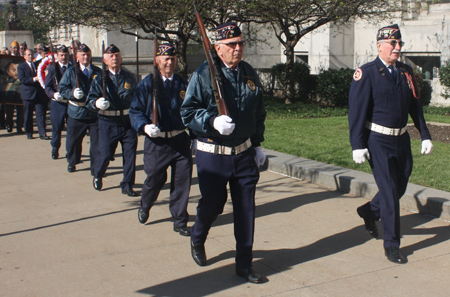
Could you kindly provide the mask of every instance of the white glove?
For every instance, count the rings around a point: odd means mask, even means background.
[[[153,138],[158,137],[160,133],[160,130],[156,125],[152,124],[146,124],[144,128],[144,132],[149,136]]]
[[[192,155],[195,155],[196,154],[197,146],[197,139],[193,139],[191,145],[191,151]]]
[[[84,96],[84,92],[79,88],[75,88],[73,92],[73,96],[77,99],[82,99]]]
[[[361,149],[353,150],[353,160],[357,163],[364,163],[366,160],[367,157],[367,160],[370,160],[370,156],[369,152],[367,148],[363,149]]]
[[[96,100],[95,105],[98,109],[105,110],[109,108],[110,104],[110,102],[106,100],[104,99],[106,98],[101,97],[100,98]]]
[[[64,99],[60,93],[59,92],[55,92],[57,93],[54,93],[54,99],[57,101],[62,101]]]
[[[266,158],[265,154],[263,152],[261,147],[255,147],[255,150],[256,154],[254,158],[257,166],[258,167],[262,166],[265,162]]]
[[[423,140],[422,142],[422,146],[421,153],[424,154],[431,154],[433,150],[433,143],[432,145],[431,140]]]
[[[230,135],[233,131],[235,127],[235,125],[230,117],[225,115],[221,115],[221,116],[215,118],[213,124],[214,128],[222,135]]]

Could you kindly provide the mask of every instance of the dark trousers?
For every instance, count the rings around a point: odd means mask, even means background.
[[[52,128],[52,138],[50,143],[52,147],[52,149],[59,150],[61,143],[61,133],[64,127],[64,122],[67,117],[67,103],[63,103],[55,101],[56,100],[51,100],[50,105],[50,117]]]
[[[174,221],[174,227],[183,227],[187,224],[189,217],[187,210],[191,181],[192,171],[192,157],[190,147],[190,138],[185,132],[172,138],[151,138],[146,135],[144,146],[144,169],[147,176],[142,189],[141,203],[141,207],[146,211],[150,210],[157,198],[167,179],[167,170],[170,165],[171,168],[170,198],[169,209]]]
[[[99,159],[99,147],[98,124],[97,119],[74,119],[68,116],[67,121],[67,134],[66,141],[67,159],[70,166],[74,166],[80,162],[82,150],[82,142],[89,128],[90,134],[90,161],[91,175],[94,175],[96,165]]]
[[[405,192],[412,169],[413,164],[409,134],[406,133],[399,137],[383,135],[372,131],[369,137],[368,143],[371,159],[369,160],[372,170],[374,178],[378,187],[379,191],[369,204],[375,220],[381,219],[384,235],[384,247],[400,247],[400,212],[399,201]]]
[[[4,129],[6,125],[5,115],[6,109],[5,111],[6,107],[5,105],[7,104],[1,103],[0,104],[0,127]]]
[[[95,175],[96,178],[102,178],[104,175],[111,160],[115,153],[118,143],[120,142],[122,147],[123,163],[123,179],[120,184],[122,191],[130,189],[131,190],[135,182],[136,159],[137,139],[137,135],[136,131],[132,129],[131,125],[121,126],[109,124],[105,121],[99,120],[99,161],[96,166]]]
[[[199,201],[197,208],[197,214],[195,222],[191,230],[191,237],[193,244],[204,244],[211,225],[222,211],[227,200],[227,184],[229,184],[230,191],[233,207],[234,229],[236,244],[236,268],[241,269],[251,266],[252,260],[252,248],[254,235],[255,213],[255,195],[256,185],[259,179],[259,172],[254,159],[255,151],[253,147],[240,154],[228,156],[215,154],[199,151],[196,154],[196,159],[198,174],[199,186],[202,197]]]
[[[5,122],[6,126],[8,126],[12,128],[14,127],[14,120],[13,122],[14,114],[14,110],[16,110],[16,129],[18,130],[22,128],[23,128],[24,122],[24,107],[20,105],[5,104],[5,109],[6,117]]]
[[[46,126],[46,122],[47,100],[41,97],[37,97],[32,100],[23,100],[24,106],[24,116],[25,132],[29,135],[33,135],[33,111],[35,111],[36,118],[36,122],[38,127],[39,136],[43,136],[47,134],[45,130]]]

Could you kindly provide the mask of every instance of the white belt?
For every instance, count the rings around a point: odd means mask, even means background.
[[[186,131],[187,130],[172,130],[174,131],[170,131],[164,132],[160,131],[157,137],[166,138],[171,138],[176,136]]]
[[[85,102],[78,102],[70,100],[69,99],[69,103],[72,105],[80,107],[84,107],[86,105]]]
[[[59,101],[53,98],[53,99],[50,100],[61,103],[66,103],[69,101],[65,99],[59,100]]]
[[[197,150],[206,152],[211,153],[223,155],[236,155],[241,153],[245,151],[252,146],[250,139],[248,139],[243,143],[237,146],[233,147],[222,146],[198,141],[197,144]]]
[[[105,116],[115,116],[128,115],[129,113],[129,109],[125,109],[127,110],[99,110],[99,112],[98,113]]]
[[[403,134],[407,131],[407,127],[406,126],[403,128],[390,128],[379,125],[374,123],[368,122],[366,122],[366,128],[372,131],[386,135],[397,136],[399,136]]]

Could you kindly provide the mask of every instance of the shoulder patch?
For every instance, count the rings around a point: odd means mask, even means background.
[[[186,93],[183,89],[183,91],[180,91],[180,96],[184,101]]]
[[[252,80],[248,80],[247,83],[247,85],[251,91],[255,91],[256,90],[256,86]]]
[[[131,87],[130,83],[126,82],[124,84],[124,88],[128,90],[132,88]]]
[[[94,74],[92,78],[93,81],[97,76],[97,74]]]
[[[360,68],[358,68],[355,72],[353,76],[353,78],[355,81],[359,81],[362,78],[363,74],[362,69]]]

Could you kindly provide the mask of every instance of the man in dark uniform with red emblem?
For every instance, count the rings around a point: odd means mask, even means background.
[[[265,121],[266,113],[262,97],[262,88],[258,75],[252,66],[242,60],[245,44],[239,27],[234,23],[227,23],[217,27],[215,33],[216,40],[215,49],[220,60],[219,69],[223,82],[224,99],[230,115],[219,115],[213,92],[210,69],[206,61],[192,74],[181,110],[182,121],[198,136],[196,159],[200,191],[202,196],[198,203],[196,220],[191,230],[191,253],[194,260],[200,266],[206,265],[205,242],[211,225],[222,211],[227,200],[227,185],[229,185],[233,206],[234,227],[236,242],[236,274],[253,283],[262,283],[265,279],[256,272],[252,264],[252,253],[255,219],[255,199],[256,185],[259,179],[259,167],[265,162],[265,156],[259,144],[264,140]]]
[[[120,185],[122,193],[132,197],[140,195],[132,189],[135,182],[135,164],[137,144],[137,133],[132,129],[129,116],[129,110],[136,86],[135,80],[132,74],[120,68],[122,57],[119,48],[112,44],[105,51],[103,58],[104,63],[108,66],[106,80],[105,93],[103,89],[102,78],[103,74],[96,77],[93,82],[89,93],[87,106],[90,110],[98,113],[99,131],[99,161],[96,165],[93,182],[93,187],[97,190],[101,190],[103,185],[103,177],[111,160],[113,157],[119,142],[121,143],[123,155],[123,179]]]
[[[149,75],[138,84],[130,109],[130,119],[133,127],[138,133],[146,135],[144,147],[144,169],[147,176],[142,189],[141,204],[138,214],[139,222],[143,224],[148,220],[150,210],[158,196],[167,179],[167,168],[171,166],[171,184],[169,209],[174,221],[173,230],[184,236],[190,236],[190,231],[187,225],[189,217],[187,209],[191,183],[192,167],[191,139],[187,133],[180,115],[180,108],[185,96],[187,85],[186,80],[174,73],[176,62],[176,55],[174,46],[170,43],[166,43],[159,46],[155,62],[157,65],[159,78],[154,79],[153,74]],[[153,122],[153,88],[158,88],[158,115],[158,123]]]
[[[349,115],[350,141],[353,151],[353,158],[356,163],[362,163],[368,159],[379,191],[372,200],[357,209],[358,215],[364,219],[366,229],[372,237],[377,238],[379,233],[375,222],[381,219],[384,236],[384,242],[385,254],[389,261],[401,264],[407,262],[407,258],[399,251],[400,241],[400,217],[399,200],[405,192],[412,169],[413,164],[409,134],[406,130],[409,114],[420,133],[422,140],[422,154],[430,154],[433,148],[431,137],[426,125],[421,104],[419,100],[419,90],[411,67],[398,61],[402,47],[404,43],[401,39],[401,32],[397,24],[379,29],[377,35],[378,57],[373,61],[364,65],[357,69],[354,75],[349,94]]]

